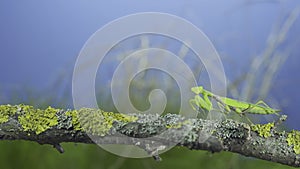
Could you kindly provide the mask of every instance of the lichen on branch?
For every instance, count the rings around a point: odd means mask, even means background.
[[[0,140],[28,140],[35,141],[41,144],[51,144],[62,153],[63,151],[59,144],[63,142],[95,143],[88,135],[95,135],[100,137],[96,144],[118,144],[137,145],[136,138],[143,138],[145,141],[154,142],[162,147],[171,143],[175,143],[179,146],[183,146],[190,149],[203,150],[207,150],[212,152],[227,151],[235,152],[244,155],[298,167],[300,166],[300,132],[294,130],[290,132],[279,132],[275,130],[274,123],[250,125],[232,120],[214,120],[192,119],[186,118],[176,114],[168,114],[161,116],[154,114],[125,114],[108,112],[98,109],[83,108],[78,110],[66,110],[49,107],[44,110],[21,104],[22,105],[0,105]],[[157,137],[154,141],[152,136],[157,136],[163,132],[169,134],[165,137]],[[143,148],[143,143],[139,142],[140,148]],[[125,135],[127,138],[123,139]]]

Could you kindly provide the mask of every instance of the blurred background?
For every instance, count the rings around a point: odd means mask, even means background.
[[[297,74],[300,70],[300,37],[300,1],[292,0],[217,0],[213,1],[205,0],[176,1],[166,0],[162,2],[154,1],[137,2],[129,1],[75,1],[65,0],[39,1],[35,0],[19,1],[11,1],[1,0],[0,5],[0,59],[0,104],[30,104],[43,109],[49,105],[61,108],[73,108],[72,99],[72,73],[76,59],[81,49],[89,37],[100,28],[109,22],[123,16],[139,12],[164,12],[179,16],[188,20],[204,32],[212,42],[219,54],[225,69],[228,87],[227,92],[228,96],[241,100],[255,102],[262,99],[271,106],[282,110],[289,117],[284,127],[288,129],[300,129],[299,121],[300,117],[297,109],[300,101],[300,78]],[[107,168],[111,169],[132,168],[229,168],[290,168],[282,165],[225,152],[214,154],[203,151],[191,151],[184,148],[176,147],[162,155],[163,162],[155,162],[152,158],[144,159],[131,159],[119,157],[103,150],[95,145],[64,143],[65,154],[59,154],[52,146],[23,141],[0,141],[0,168],[83,168],[92,169]],[[105,66],[98,70],[96,82],[96,90],[99,107],[106,110],[114,110],[108,86],[114,69],[122,59],[135,50],[148,47],[159,47],[170,50],[175,53],[190,65],[200,85],[209,86],[205,69],[200,61],[196,59],[186,46],[166,37],[157,37],[153,35],[147,36],[138,36],[126,39],[111,50],[104,61]],[[150,70],[138,75],[132,83],[130,94],[132,101],[136,108],[143,110],[150,106],[147,100],[148,93],[154,88],[162,88],[168,96],[168,103],[165,112],[176,112],[178,108],[178,87],[173,79],[164,74]],[[265,118],[261,121],[270,121],[270,118]]]

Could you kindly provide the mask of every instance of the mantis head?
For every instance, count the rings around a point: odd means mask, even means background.
[[[198,95],[203,92],[203,87],[202,86],[196,86],[198,87],[193,87],[192,86],[191,91]]]

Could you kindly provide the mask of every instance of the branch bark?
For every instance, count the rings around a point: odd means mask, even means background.
[[[158,152],[163,147],[174,145],[186,147],[190,149],[205,150],[213,152],[228,151],[237,153],[244,155],[296,167],[300,167],[300,156],[294,152],[293,147],[287,144],[287,133],[271,130],[271,135],[266,138],[261,136],[256,132],[251,130],[251,127],[247,124],[231,120],[218,121],[214,120],[192,119],[188,119],[176,114],[168,114],[164,116],[160,116],[153,114],[129,114],[128,117],[135,117],[133,121],[119,120],[114,116],[111,125],[106,132],[93,132],[90,126],[86,125],[84,120],[80,121],[81,129],[76,121],[77,117],[71,114],[69,110],[55,109],[55,117],[47,116],[47,118],[54,118],[58,121],[50,127],[44,127],[42,132],[35,129],[39,126],[32,125],[32,129],[24,126],[24,122],[20,121],[21,117],[28,115],[28,111],[41,113],[41,116],[45,116],[44,112],[49,111],[49,109],[43,110],[33,108],[27,109],[20,105],[13,106],[7,105],[1,105],[0,110],[0,140],[28,140],[37,142],[41,144],[51,144],[60,152],[64,152],[59,143],[66,142],[75,142],[93,144],[117,144],[136,145],[143,149],[153,156],[158,158]],[[98,110],[92,111],[89,108],[89,112],[106,113]],[[107,121],[109,119],[105,118],[101,120]],[[80,113],[80,110],[72,112]],[[102,121],[102,124],[108,124]],[[87,126],[84,130],[83,126]]]

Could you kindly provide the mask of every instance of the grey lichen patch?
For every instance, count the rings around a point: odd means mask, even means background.
[[[221,121],[213,120],[193,119],[187,119],[189,120],[191,124],[189,124],[191,128],[188,132],[184,139],[184,145],[186,146],[190,149],[198,149],[207,150],[211,152],[218,152],[224,149],[224,147],[223,140],[220,138],[222,134],[217,130],[221,128]]]
[[[165,122],[163,118],[157,114],[148,114],[138,113],[140,114],[135,114],[135,117],[138,119],[134,122],[133,122],[125,124],[120,124],[122,125],[116,128],[119,128],[118,132],[119,132],[126,135],[131,137],[144,138],[149,137],[160,134],[161,133],[166,130],[165,126]]]
[[[169,113],[163,116],[161,116],[158,114],[147,114],[140,113],[134,115],[139,119],[134,122],[129,123],[117,126],[116,128],[118,128],[118,132],[131,137],[142,138],[152,137],[153,136],[167,138],[173,142],[180,142],[189,132],[193,127],[193,123],[191,119],[187,119],[182,116],[175,114]]]
[[[186,119],[182,121],[183,126],[181,130],[180,129],[180,133],[181,137],[182,135],[186,136],[184,138],[181,142],[186,144],[184,145],[191,149],[198,149],[200,145],[206,142],[206,144],[209,138],[213,135],[213,131],[215,130],[216,125],[215,121],[213,122],[207,120],[199,119]]]
[[[173,141],[178,143],[181,142],[181,143],[185,142],[185,143],[194,141],[198,140],[198,131],[200,130],[195,129],[195,124],[197,121],[197,119],[192,119],[186,118],[177,114],[166,114],[166,115],[162,117],[165,119],[165,125],[164,125],[166,129],[165,135]]]
[[[137,119],[138,118],[136,122],[139,123],[156,123],[161,124],[161,120],[162,120],[161,116],[158,114],[149,114],[139,113],[137,114],[136,115]]]
[[[69,109],[65,111],[61,109],[62,110],[60,110],[56,113],[58,120],[58,124],[56,126],[57,129],[61,129],[76,130],[74,131],[80,130],[76,128],[77,126],[73,124],[73,120],[74,120],[73,116],[70,114],[68,113],[75,111],[73,110],[69,110]]]
[[[189,119],[185,119],[184,117],[174,114],[166,114],[164,117],[164,118],[166,121],[165,127],[168,129],[181,129],[179,128],[185,127],[192,124],[191,120]]]
[[[73,129],[79,131],[77,130],[82,130],[82,128],[80,124],[78,116],[78,112],[75,110],[67,110],[65,114],[67,116],[71,118],[72,120],[71,119]]]
[[[244,123],[240,123],[232,120],[226,120],[221,122],[219,127],[218,132],[215,133],[217,137],[221,139],[224,143],[225,142],[228,140],[234,140],[238,143],[240,143],[244,142],[250,138],[250,126]]]

